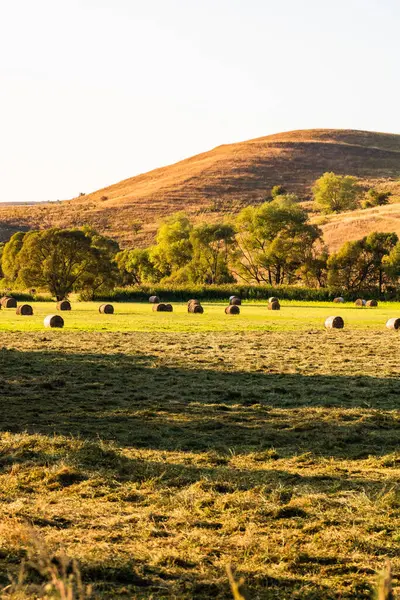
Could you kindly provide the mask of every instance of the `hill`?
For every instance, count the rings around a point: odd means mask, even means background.
[[[87,223],[115,238],[124,246],[130,244],[134,237],[132,226],[135,221],[143,222],[143,229],[134,242],[144,244],[150,242],[161,218],[178,210],[184,210],[198,219],[210,218],[215,219],[222,214],[235,213],[246,205],[261,203],[273,185],[283,183],[288,190],[297,194],[303,202],[309,200],[313,181],[326,171],[354,175],[367,186],[373,185],[393,191],[400,196],[400,189],[397,180],[400,176],[400,135],[348,130],[319,129],[288,132],[222,146],[171,165],[130,178],[87,195],[67,201],[29,206],[0,206],[0,235],[3,240],[16,230],[57,226],[78,226]],[[377,213],[382,214],[380,225],[385,229],[388,216],[390,225],[395,218],[396,229],[400,234],[400,220],[384,206],[385,210],[363,211],[362,223],[368,229],[368,215],[374,216],[371,222],[376,222]],[[340,231],[342,216],[325,224],[328,242],[341,237]]]

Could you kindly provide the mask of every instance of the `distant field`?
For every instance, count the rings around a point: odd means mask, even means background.
[[[54,312],[54,304],[36,303],[34,317],[17,317],[14,310],[0,310],[0,598],[17,599],[53,598],[44,592],[43,565],[58,566],[62,552],[77,560],[84,584],[92,584],[95,599],[198,600],[233,600],[225,569],[229,563],[237,579],[244,577],[246,596],[252,600],[369,600],[387,558],[392,562],[395,588],[399,590],[400,494],[400,386],[399,333],[385,329],[387,317],[400,315],[400,304],[381,304],[378,309],[358,309],[351,305],[284,303],[280,312],[269,312],[264,304],[243,304],[240,316],[225,316],[222,304],[205,304],[204,315],[188,315],[183,303],[171,314],[156,314],[148,304],[115,304],[116,315],[99,315],[97,303],[75,303],[62,331],[42,329],[44,315]],[[345,317],[344,331],[324,331],[324,317],[337,313]],[[28,556],[24,578],[18,583],[21,562]]]
[[[242,303],[240,315],[226,315],[223,310],[227,303],[202,303],[205,311],[202,315],[188,313],[186,303],[173,303],[174,313],[153,313],[151,304],[133,303],[114,303],[115,313],[111,315],[101,315],[98,311],[99,303],[72,303],[72,311],[59,313],[63,316],[65,323],[65,330],[108,331],[166,331],[177,332],[226,331],[275,331],[288,330],[303,331],[311,329],[323,329],[325,319],[329,316],[339,314],[344,318],[346,329],[383,329],[389,317],[400,317],[400,303],[389,302],[380,304],[378,308],[358,308],[352,303],[336,305],[331,302],[315,302],[281,301],[281,311],[268,311],[266,303]],[[34,313],[33,317],[17,316],[14,309],[4,309],[0,311],[0,330],[29,331],[44,330],[43,321],[45,316],[57,312],[55,303],[33,303]]]

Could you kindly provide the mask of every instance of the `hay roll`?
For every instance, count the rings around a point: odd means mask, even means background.
[[[44,320],[44,325],[45,327],[56,328],[61,328],[64,326],[64,322],[63,318],[59,315],[48,315]]]
[[[152,310],[155,312],[166,312],[166,304],[162,303],[153,303]]]
[[[171,304],[165,304],[165,311],[168,312],[173,312],[173,308]]]
[[[200,305],[194,305],[191,311],[189,311],[195,314],[203,314],[204,312],[204,310],[202,306]]]
[[[101,304],[99,308],[99,312],[102,314],[112,314],[114,313],[114,309],[113,305],[109,304]]]
[[[376,307],[378,306],[378,302],[374,299],[373,299],[366,301],[366,306],[369,307]]]
[[[268,299],[268,303],[271,304],[274,302],[278,302],[279,304],[279,299],[276,297],[271,297]]]
[[[355,301],[355,305],[358,307],[362,307],[366,305],[366,301],[363,299],[360,298]]]
[[[280,310],[280,304],[278,300],[274,300],[274,301],[269,303],[268,306],[268,310]]]
[[[337,297],[335,298],[334,298],[333,302],[336,303],[344,303],[345,301],[343,297]]]
[[[159,297],[154,295],[155,296],[150,296],[149,298],[149,302],[153,304],[158,304],[160,303],[160,299]]]
[[[27,304],[24,304],[17,307],[16,312],[17,315],[28,316],[32,316],[33,314],[33,310],[32,306]]]
[[[328,329],[342,329],[344,326],[344,321],[342,317],[338,316],[330,316],[332,317],[328,317],[325,321],[325,327]]]
[[[237,297],[238,296],[234,296],[230,298],[230,305],[235,306],[240,306],[241,304],[241,298]]]
[[[193,310],[192,310],[194,306],[201,306],[200,301],[196,299],[190,299],[187,304],[188,312],[193,312]]]
[[[388,329],[397,330],[400,328],[400,318],[391,318],[386,322],[386,326]]]
[[[230,305],[225,308],[225,313],[227,314],[231,314],[235,315],[240,314],[240,309],[238,305]]]
[[[71,305],[69,301],[64,299],[64,300],[58,302],[57,305],[57,310],[64,311],[70,311],[71,309]]]
[[[3,308],[17,308],[17,302],[15,298],[6,296],[1,299],[1,304]]]

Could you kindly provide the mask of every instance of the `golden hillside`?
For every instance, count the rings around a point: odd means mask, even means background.
[[[145,224],[135,243],[149,243],[161,218],[178,210],[184,210],[198,219],[216,218],[221,214],[235,213],[244,206],[262,202],[273,185],[284,184],[287,189],[298,194],[303,202],[310,198],[311,187],[316,178],[326,171],[357,176],[367,185],[374,184],[400,193],[397,180],[400,176],[400,135],[348,130],[321,129],[288,132],[222,146],[171,165],[123,181],[87,195],[67,201],[30,206],[4,206],[0,208],[0,236],[4,241],[16,229],[58,226],[78,226],[88,223],[120,241],[122,245],[130,245],[134,237],[132,226],[136,220]],[[343,223],[346,239],[356,233],[358,237],[368,231],[371,223],[379,224],[380,228],[400,231],[396,209],[391,206],[362,212],[354,221],[362,223],[361,228],[353,222],[349,225],[349,215],[330,218],[324,226],[328,242],[335,246],[338,240],[343,239],[341,228]]]

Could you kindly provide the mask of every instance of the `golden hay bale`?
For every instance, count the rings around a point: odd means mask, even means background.
[[[230,298],[230,305],[235,306],[240,306],[241,304],[241,298],[240,298],[236,296]]]
[[[199,304],[193,304],[188,308],[188,312],[190,313],[199,314],[203,314],[204,311],[203,307]]]
[[[360,298],[355,301],[355,305],[359,307],[362,307],[366,305],[366,301],[363,299]]]
[[[154,303],[152,307],[152,310],[156,312],[166,312],[166,304],[162,303]]]
[[[268,303],[271,304],[274,302],[278,302],[279,304],[279,299],[276,297],[271,297],[268,299]]]
[[[165,311],[168,312],[173,312],[173,308],[171,304],[165,304]]]
[[[71,305],[69,301],[64,299],[64,300],[58,302],[57,305],[57,310],[64,311],[70,311],[71,309]]]
[[[190,299],[187,304],[188,312],[192,312],[191,309],[193,306],[198,305],[200,306],[201,304],[199,300],[195,299]]]
[[[230,305],[225,308],[225,313],[228,314],[234,314],[232,315],[240,314],[240,309],[238,305]]]
[[[154,295],[155,296],[150,296],[149,298],[149,302],[153,304],[158,304],[160,303],[160,299],[159,297]]]
[[[64,322],[63,318],[59,315],[48,315],[44,320],[44,325],[45,327],[56,328],[61,328],[64,326]]]
[[[1,299],[1,304],[3,308],[17,308],[17,302],[15,298],[6,296]]]
[[[330,316],[332,317],[328,317],[325,321],[325,327],[329,329],[342,329],[344,326],[344,321],[342,317],[338,316]]]
[[[333,302],[336,303],[344,303],[345,301],[343,297],[337,297],[335,298],[334,298]]]
[[[274,300],[274,301],[269,303],[268,306],[268,310],[280,310],[280,304],[278,300]]]
[[[99,306],[99,312],[102,314],[112,314],[114,313],[114,309],[113,305],[109,304],[103,304]]]
[[[374,299],[373,299],[366,301],[366,306],[369,307],[376,307],[378,306],[378,302]]]
[[[391,329],[398,330],[400,327],[400,318],[390,318],[386,323],[386,327],[389,329]]]
[[[32,306],[27,304],[23,304],[23,305],[18,306],[16,310],[16,314],[19,315],[28,316],[32,316],[33,314],[33,310]]]

